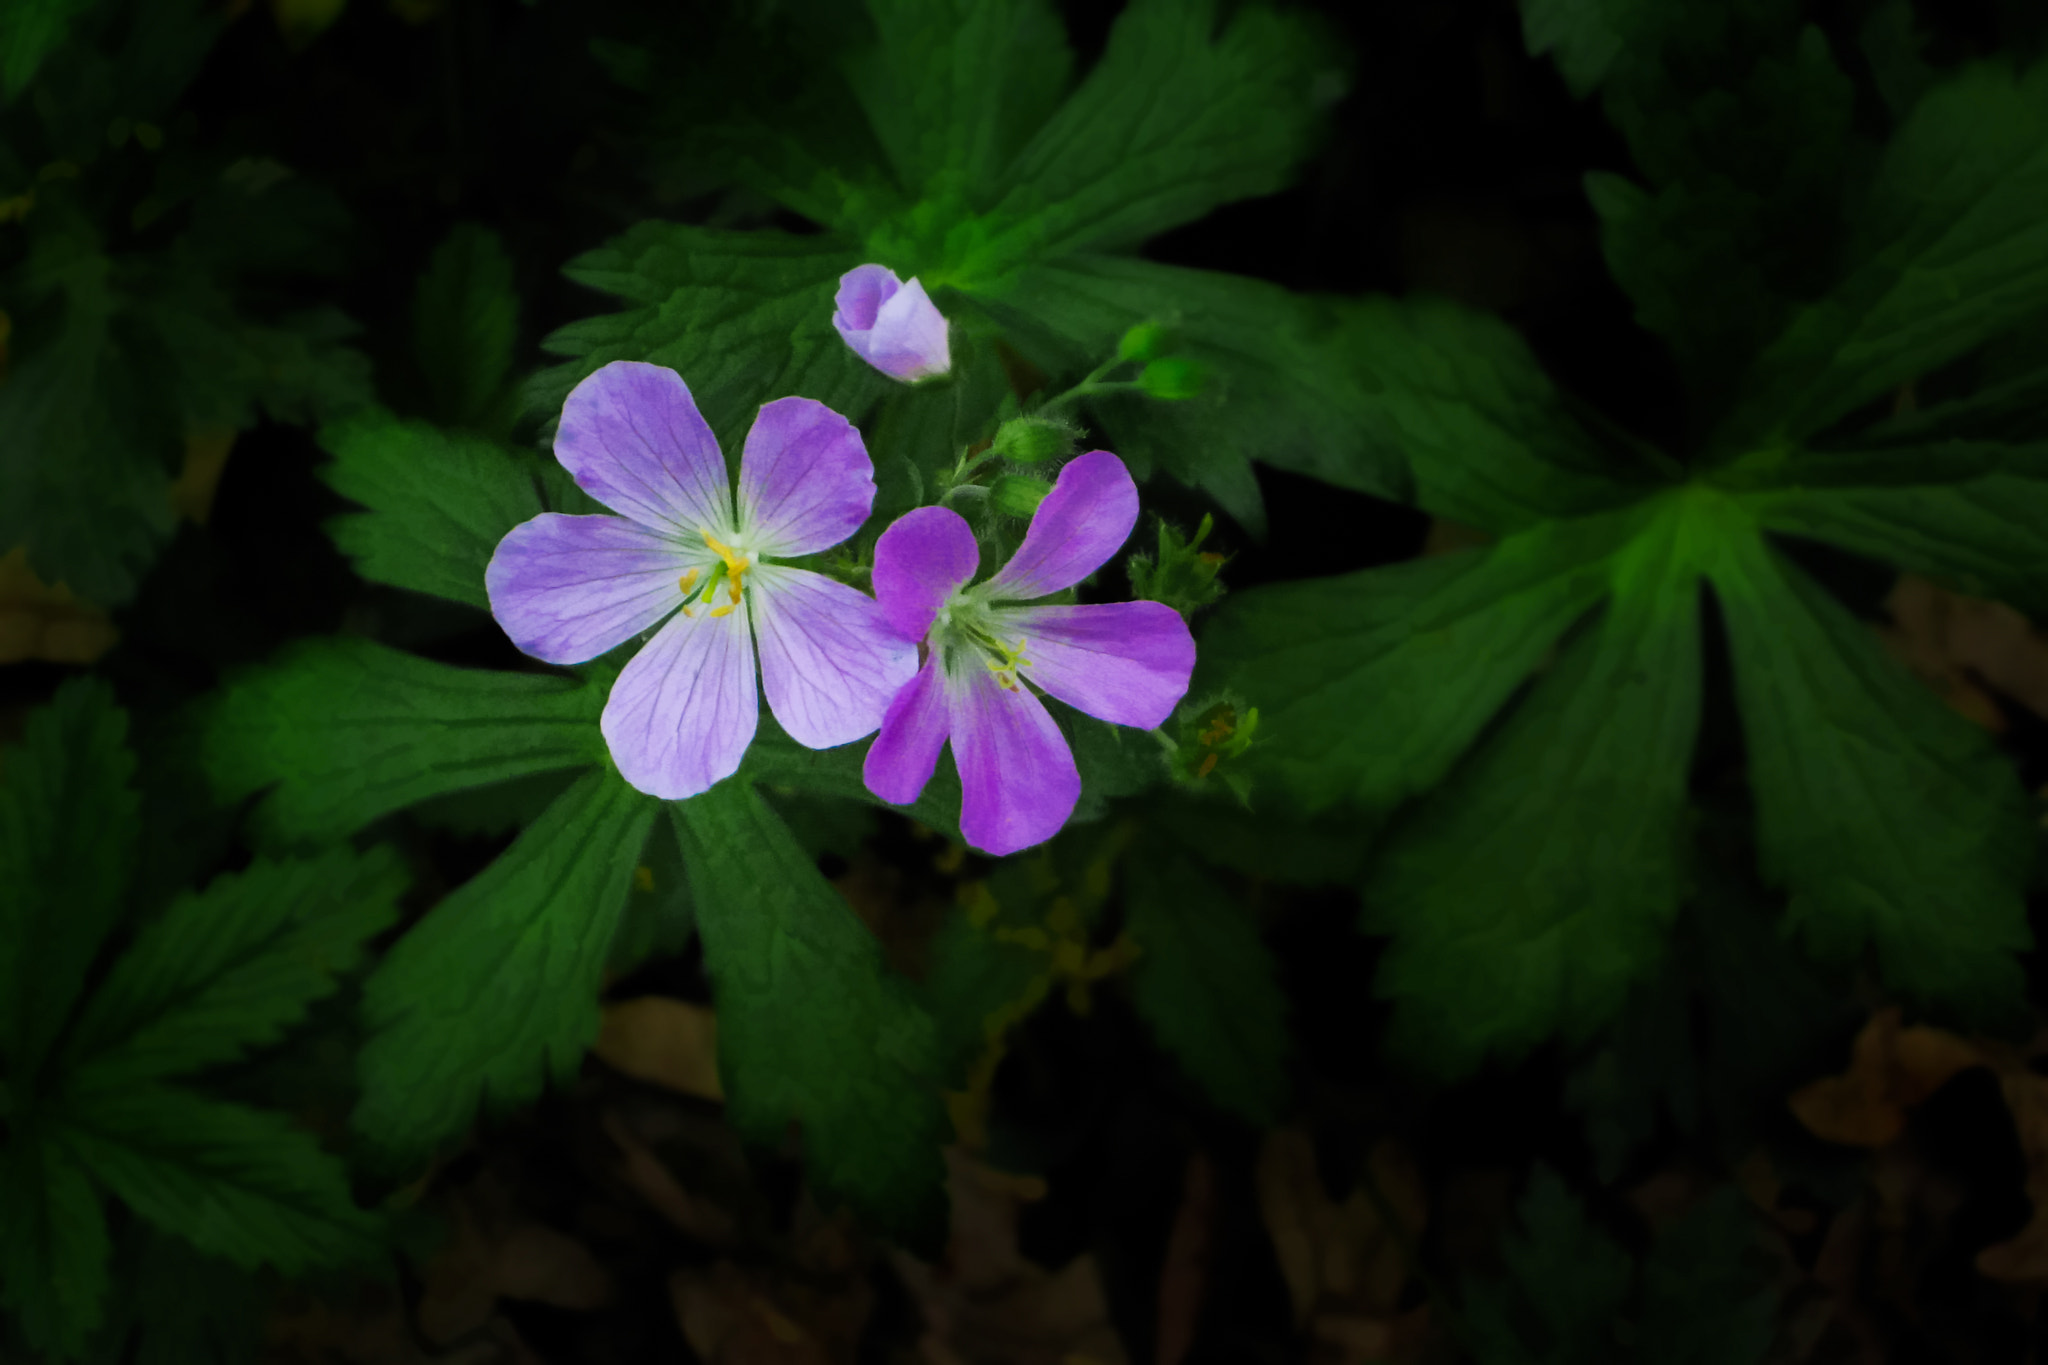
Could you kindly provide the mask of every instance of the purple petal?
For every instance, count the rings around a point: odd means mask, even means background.
[[[935,655],[893,699],[880,725],[879,734],[866,755],[863,772],[865,784],[880,800],[905,805],[917,799],[930,779],[950,728],[946,689]]]
[[[941,375],[950,371],[948,321],[930,300],[920,281],[914,277],[879,309],[870,332],[865,356],[874,366],[895,379],[910,381]]]
[[[707,528],[725,537],[732,524],[729,477],[717,444],[682,379],[672,369],[640,362],[614,361],[581,381],[565,401],[553,452],[581,488],[609,508],[643,525],[697,533]]]
[[[746,605],[725,616],[713,617],[701,606],[691,615],[677,614],[626,666],[615,682],[601,718],[601,730],[620,773],[634,788],[665,800],[694,796],[736,771],[757,726],[758,711],[753,649],[748,630]]]
[[[963,786],[961,833],[968,844],[997,857],[1043,842],[1056,834],[1074,809],[1080,790],[1079,774],[1064,736],[1037,697],[1022,687],[1007,689],[985,668],[968,664],[947,678],[952,747]]]
[[[770,708],[783,729],[799,743],[816,750],[846,743],[877,730],[892,699],[917,672],[917,646],[896,634],[872,598],[816,573],[782,566],[756,566],[747,577],[763,685]]]
[[[1141,601],[1102,605],[1011,607],[994,613],[1005,644],[1024,640],[1024,673],[1045,691],[1083,712],[1112,723],[1152,730],[1164,722],[1186,693],[1195,659],[1195,645],[1180,613],[1158,602]]]
[[[958,514],[942,507],[918,508],[897,519],[877,540],[872,578],[876,599],[891,625],[908,640],[922,641],[937,612],[954,591],[971,579],[979,564],[979,554],[972,531]]]
[[[1096,450],[1080,456],[1063,467],[1052,490],[1040,505],[1015,556],[985,585],[994,599],[1027,600],[1042,597],[1076,584],[1108,560],[1128,538],[1138,518],[1138,493],[1122,461],[1111,452]]]
[[[858,431],[842,416],[811,398],[788,397],[763,405],[745,441],[739,483],[741,536],[752,551],[780,557],[814,553],[845,540],[867,519],[876,491],[872,466]]]
[[[515,527],[501,539],[484,575],[492,614],[519,650],[549,663],[572,664],[592,659],[658,623],[681,603],[680,574],[706,555],[680,547],[667,537],[618,516],[545,513]]]
[[[906,284],[885,267],[869,263],[849,272],[841,279],[833,322],[846,344],[864,360],[891,377],[907,382],[949,372],[948,324],[915,277]]]
[[[835,300],[834,325],[844,338],[851,332],[865,333],[873,328],[879,309],[903,288],[900,279],[886,267],[878,264],[863,264],[842,276]]]

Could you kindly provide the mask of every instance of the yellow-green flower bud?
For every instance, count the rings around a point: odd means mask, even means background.
[[[1136,381],[1142,391],[1155,399],[1180,400],[1197,397],[1206,385],[1207,368],[1196,361],[1185,357],[1168,357],[1147,363]]]
[[[990,488],[990,501],[997,510],[1008,515],[1028,518],[1036,512],[1039,505],[1052,490],[1051,483],[1030,476],[1005,474],[995,479]]]

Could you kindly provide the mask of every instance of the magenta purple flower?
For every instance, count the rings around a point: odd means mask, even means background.
[[[951,367],[947,320],[932,303],[917,278],[905,283],[884,266],[866,263],[841,277],[832,323],[849,347],[869,364],[898,381],[910,382],[947,373]]]
[[[865,783],[878,797],[899,805],[916,799],[934,772],[941,748],[950,743],[963,788],[961,831],[968,843],[993,855],[1007,854],[1051,838],[1073,811],[1081,785],[1072,753],[1053,718],[1026,682],[1097,719],[1151,730],[1165,721],[1187,690],[1196,651],[1179,613],[1155,601],[1094,605],[1029,605],[1082,581],[1121,547],[1135,525],[1139,498],[1126,468],[1114,454],[1096,450],[1069,462],[1033,517],[1019,551],[991,579],[969,587],[980,563],[974,536],[961,516],[941,506],[912,510],[885,531],[877,544],[873,580],[881,610],[902,635],[926,644],[924,665],[890,704],[865,762]]]
[[[847,743],[876,729],[892,698],[917,671],[916,647],[894,631],[873,599],[820,574],[774,562],[838,545],[866,521],[875,493],[872,466],[859,434],[843,417],[811,399],[788,397],[764,405],[746,438],[735,491],[718,445],[681,378],[663,366],[623,361],[606,365],[579,384],[566,401],[553,451],[581,488],[618,515],[543,514],[514,528],[500,543],[485,573],[491,612],[522,652],[556,665],[588,661],[659,625],[618,676],[602,714],[601,729],[619,771],[636,789],[670,800],[695,795],[735,772],[757,726],[756,662],[771,712],[793,739],[815,749]]]

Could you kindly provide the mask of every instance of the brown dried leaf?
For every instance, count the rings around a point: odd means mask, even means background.
[[[1896,1140],[1904,1128],[1905,1110],[1925,1100],[1961,1070],[1987,1063],[1980,1047],[1942,1030],[1920,1026],[1901,1028],[1898,1007],[1877,1011],[1860,1032],[1854,1044],[1850,1067],[1844,1074],[1813,1082],[1797,1090],[1788,1100],[1794,1115],[1817,1137],[1845,1145],[1881,1148]]]
[[[717,1062],[717,1019],[710,1007],[666,997],[650,996],[605,1005],[600,1035],[592,1050],[600,1059],[625,1074],[694,1097],[723,1103],[724,1097]]]
[[[1902,575],[1886,603],[1895,624],[1880,633],[1888,648],[1940,694],[1951,708],[1992,732],[2002,732],[2007,725],[1991,692],[2002,694],[2037,714],[2048,718],[2048,635],[2034,628],[2022,614],[2007,605],[1950,591],[1914,574]]]
[[[543,1303],[564,1309],[587,1311],[608,1304],[613,1293],[609,1275],[581,1243],[524,1215],[488,1173],[448,1196],[447,1205],[452,1235],[425,1269],[417,1316],[421,1332],[431,1341],[446,1344],[480,1329],[492,1318],[499,1297]]]

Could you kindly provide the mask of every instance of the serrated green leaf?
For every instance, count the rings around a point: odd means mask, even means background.
[[[1915,376],[1931,371],[2048,307],[2048,218],[2038,207],[2048,199],[2048,62],[2021,73],[1992,63],[1968,67],[1929,90],[1902,124],[1884,153],[1865,201],[1855,213],[1848,271],[1828,296],[1799,310],[1755,364],[1718,443],[1728,451],[1801,439]]]
[[[950,247],[943,281],[972,289],[1024,263],[1081,252],[1126,250],[1167,229],[1197,219],[1222,203],[1281,190],[1308,149],[1322,108],[1345,89],[1345,74],[1331,47],[1300,20],[1260,5],[1245,5],[1224,19],[1215,0],[1133,0],[1117,18],[1102,58],[1007,168],[1008,191],[966,243]]]
[[[2048,522],[2048,441],[2025,446],[1951,440],[1926,444],[1795,455],[1772,478],[1784,484],[1742,497],[1762,525],[1772,530],[1830,543],[1929,577],[1970,595],[1998,598],[2039,616],[2048,609],[2048,546],[2040,532]]]
[[[344,836],[385,815],[430,797],[528,774],[603,763],[606,757],[597,723],[604,692],[586,682],[557,676],[464,669],[432,662],[364,640],[340,638],[304,642],[234,679],[210,702],[202,723],[205,771],[217,794],[230,801],[265,792],[255,811],[255,827],[265,838],[288,843],[320,842]]]
[[[1773,0],[1712,6],[1624,6],[1633,32],[1616,61],[1604,92],[1608,116],[1625,135],[1648,187],[1603,173],[1588,176],[1587,193],[1602,222],[1603,245],[1610,270],[1635,303],[1637,320],[1673,348],[1701,415],[1718,414],[1739,374],[1782,324],[1793,302],[1816,297],[1832,283],[1851,180],[1862,164],[1852,142],[1853,89],[1817,28],[1800,29],[1798,7]]]
[[[1518,1228],[1504,1239],[1501,1249],[1505,1277],[1469,1284],[1459,1311],[1468,1347],[1480,1365],[1591,1365],[1623,1359],[1614,1330],[1627,1304],[1634,1275],[1630,1256],[1589,1220],[1580,1204],[1551,1171],[1540,1166],[1533,1174],[1517,1210]]]
[[[1888,986],[1918,999],[1947,1005],[1969,1021],[1987,1023],[2018,1002],[2022,978],[2014,955],[2031,943],[2022,895],[2036,837],[2028,802],[2011,768],[1981,732],[1945,707],[1884,653],[1871,633],[1805,575],[1758,541],[1738,541],[1710,572],[1729,630],[1759,827],[1760,864],[1767,880],[1790,891],[1789,922],[1821,959],[1844,963],[1872,946]]]
[[[843,798],[900,811],[928,827],[957,838],[961,790],[956,769],[949,763],[940,763],[917,800],[906,806],[893,806],[881,801],[866,786],[863,773],[867,744],[861,743],[817,751],[795,743],[763,712],[756,736],[746,752],[737,780],[818,796]]]
[[[1287,1095],[1289,1050],[1286,998],[1277,979],[1277,968],[1249,908],[1237,902],[1213,872],[1191,860],[1182,849],[1162,844],[1133,855],[1127,875],[1127,930],[1142,953],[1129,975],[1133,1002],[1161,1044],[1221,1107],[1256,1125],[1274,1122]]]
[[[1521,0],[1525,49],[1531,57],[1551,56],[1574,96],[1582,98],[1598,88],[1622,54],[1634,30],[1640,26],[1645,7],[1635,0]]]
[[[353,1125],[378,1148],[395,1158],[416,1159],[469,1130],[480,1104],[493,1113],[533,1099],[547,1081],[571,1074],[598,1030],[600,979],[657,806],[607,768],[580,778],[492,864],[444,900],[391,949],[365,987],[364,1016],[372,1032],[359,1061],[362,1095]]]
[[[1723,1186],[1660,1230],[1642,1269],[1643,1294],[1635,1341],[1637,1358],[1660,1365],[1759,1365],[1770,1356],[1775,1337],[1777,1296],[1768,1259],[1759,1254],[1753,1216],[1739,1191]]]
[[[91,1063],[103,1073],[120,1072],[146,1079],[166,1078],[235,1058],[276,1039],[361,960],[365,941],[394,922],[406,875],[384,849],[362,854],[342,847],[315,859],[281,862],[259,859],[245,871],[216,878],[202,891],[179,897],[162,917],[146,927],[96,990],[67,1042],[67,1066]]]
[[[364,578],[488,609],[484,573],[500,539],[515,526],[543,512],[539,460],[490,441],[373,411],[321,430],[319,443],[336,458],[321,473],[333,490],[371,510],[333,518],[326,529]]]
[[[31,1348],[54,1362],[76,1357],[103,1316],[110,1285],[110,1238],[101,1199],[82,1165],[63,1148],[47,1141],[35,1127],[20,1127],[0,1147],[0,1255],[0,1302],[13,1316]]]
[[[1620,514],[1538,527],[1489,547],[1335,578],[1255,588],[1226,598],[1202,637],[1196,691],[1228,686],[1261,712],[1257,741],[1245,757],[1251,772],[1313,813],[1350,801],[1374,816],[1438,782],[1563,632],[1608,590],[1607,559],[1625,544],[1642,518]]]
[[[61,687],[51,703],[30,713],[20,743],[0,757],[0,925],[0,1055],[26,1107],[47,1050],[68,1018],[94,959],[120,915],[131,875],[139,829],[138,799],[131,785],[136,760],[126,746],[127,718],[105,683],[78,678]]]
[[[1038,922],[1020,913],[1027,902],[1035,910],[1037,898],[1014,895],[1006,884],[1026,877],[1017,863],[1004,863],[983,889],[989,894],[974,915],[957,908],[946,915],[933,937],[921,997],[930,1008],[936,1031],[939,1075],[948,1087],[960,1090],[967,1081],[969,1068],[1005,1029],[1037,1007],[1050,985],[1046,956],[996,934],[997,927],[1020,928]]]
[[[518,326],[519,300],[514,288],[512,263],[497,233],[478,224],[458,224],[436,249],[416,289],[413,312],[415,357],[428,382],[438,422],[492,433],[501,425],[500,414]]]
[[[720,1019],[720,1069],[728,1096],[728,1117],[743,1136],[761,1145],[780,1145],[792,1121],[801,1127],[808,1173],[828,1202],[844,1201],[900,1238],[927,1239],[943,1219],[941,1144],[946,1136],[933,1022],[904,982],[887,974],[877,941],[825,882],[780,821],[750,786],[730,780],[691,800],[672,805]]]
[[[525,389],[528,410],[554,415],[577,382],[611,360],[628,359],[668,365],[680,374],[729,456],[735,456],[760,404],[789,394],[810,397],[857,421],[891,383],[855,356],[830,325],[839,277],[864,259],[850,244],[831,236],[800,237],[773,231],[735,231],[645,221],[564,268],[571,280],[625,300],[629,311],[571,323],[544,338],[543,348],[575,359],[536,374]]]
[[[880,42],[850,61],[848,75],[855,94],[902,187],[926,199],[982,202],[1001,190],[1004,170],[1065,94],[1073,62],[1057,10],[1041,0],[873,0],[866,6]]]
[[[1395,936],[1376,989],[1396,1004],[1389,1046],[1435,1072],[1461,1076],[1490,1055],[1519,1055],[1554,1033],[1582,1040],[1616,1014],[1634,983],[1658,964],[1686,882],[1684,810],[1701,702],[1697,572],[1685,552],[1683,522],[1674,516],[1649,532],[1614,565],[1615,596],[1601,617],[1565,645],[1556,662],[1504,721],[1380,846],[1365,883],[1366,923]]]
[[[291,1275],[317,1266],[368,1263],[379,1254],[378,1219],[354,1204],[345,1168],[286,1115],[205,1098],[172,1086],[135,1082],[128,1074],[88,1066],[73,1074],[60,1101],[61,1128],[54,1137],[92,1171],[96,1181],[159,1229],[246,1269],[265,1264]]]

